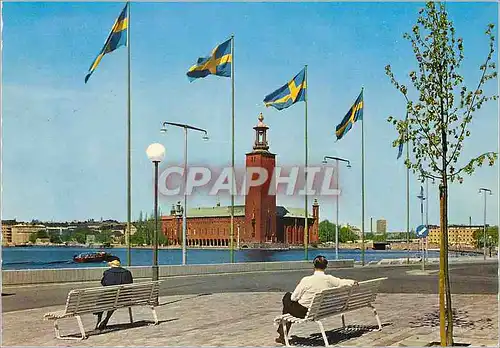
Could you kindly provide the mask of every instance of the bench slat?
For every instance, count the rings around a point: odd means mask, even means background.
[[[90,293],[81,292],[74,295],[81,296],[81,300],[83,300],[86,298],[112,298],[116,297],[118,290],[113,290],[115,291],[109,291],[101,293],[94,292]],[[120,295],[121,293],[123,297],[124,296],[128,294],[132,294],[138,296],[146,296],[151,293],[151,288],[147,289],[141,289],[136,292],[132,291],[129,289],[126,291],[120,291]]]
[[[350,296],[349,301],[349,302],[354,301],[372,298],[374,293],[372,292],[363,292],[361,293],[355,293]]]
[[[115,299],[117,295],[117,291],[116,290],[111,292],[107,292],[103,294],[95,293],[95,292],[88,294],[90,293],[80,293],[80,301],[84,301],[94,299],[99,299],[103,300],[108,299]],[[151,296],[151,288],[142,290],[136,292],[128,290],[126,291],[121,291],[119,297],[124,297],[131,296],[140,297],[144,296],[146,297]],[[157,292],[159,290],[153,290]]]
[[[338,313],[343,311],[344,309],[344,305],[342,304],[343,305],[327,307],[323,307],[318,311],[314,317],[315,321],[316,320],[319,318],[332,315],[332,313]]]
[[[299,320],[303,321],[318,320],[322,318],[360,308],[368,306],[375,301],[379,286],[383,280],[388,278],[379,278],[360,282],[358,286],[345,286],[337,288],[326,289],[314,296],[312,303],[305,318]],[[287,316],[285,320],[291,320]],[[275,320],[280,320],[279,317]]]
[[[99,296],[99,294],[93,294],[92,296],[88,295],[82,296],[80,298],[80,303],[88,302],[91,301],[96,300],[100,300],[105,301],[110,300],[114,301],[116,299],[117,293],[115,292],[114,294],[106,296]],[[149,291],[136,294],[132,293],[121,293],[119,297],[120,298],[125,298],[129,297],[138,298],[147,298],[151,297],[151,294],[158,293],[158,290],[153,291],[153,293],[150,289]]]
[[[140,303],[152,303],[157,299],[148,297],[146,298],[135,298],[129,297],[131,298],[118,299],[117,301],[109,300],[101,302],[97,300],[95,301],[80,303],[78,307],[75,306],[74,309],[68,308],[68,312],[78,312],[85,311],[97,308],[109,308],[120,307],[124,305]]]
[[[326,304],[337,302],[342,302],[343,300],[344,304],[349,298],[349,294],[347,293],[345,293],[338,296],[323,296],[323,298],[321,304],[322,306]]]
[[[364,298],[355,300],[350,300],[347,306],[348,309],[350,309],[354,306],[362,304],[366,304],[367,305],[375,301],[373,297],[366,297],[368,298]]]
[[[346,286],[343,287],[326,289],[319,293],[314,296],[313,302],[307,315],[305,319],[315,320],[318,314],[323,308],[326,303],[331,303],[335,304],[337,301],[341,301],[340,308],[342,308],[347,300],[350,292],[350,287]]]
[[[144,283],[129,284],[113,286],[71,290],[68,295],[66,303],[65,310],[60,312],[47,313],[46,318],[52,318],[67,316],[71,316],[86,313],[98,312],[139,305],[148,305],[155,304],[156,300],[159,295],[159,282],[148,282]]]

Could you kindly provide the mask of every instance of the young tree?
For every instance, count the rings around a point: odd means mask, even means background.
[[[359,239],[358,238],[357,234],[352,231],[349,227],[345,226],[339,228],[339,243],[354,242],[355,242]]]
[[[424,9],[420,10],[416,25],[412,29],[412,33],[404,33],[404,38],[411,42],[416,61],[417,70],[408,73],[414,92],[410,94],[407,86],[397,81],[393,73],[390,65],[386,66],[386,73],[397,90],[405,97],[407,116],[405,120],[399,120],[389,117],[388,121],[395,125],[399,135],[393,146],[397,146],[404,143],[411,145],[414,159],[405,161],[406,166],[419,175],[422,182],[427,177],[440,180],[439,190],[440,206],[440,224],[441,234],[439,288],[441,345],[451,346],[453,342],[453,325],[451,295],[448,268],[448,183],[456,180],[462,184],[464,174],[470,175],[486,161],[492,166],[497,158],[497,154],[493,152],[486,152],[467,161],[459,161],[465,138],[470,136],[469,124],[475,111],[479,110],[486,102],[497,99],[497,95],[485,95],[483,87],[487,81],[497,78],[496,66],[493,60],[495,38],[493,32],[494,24],[489,24],[485,32],[489,40],[489,46],[483,63],[479,68],[479,79],[473,90],[466,86],[460,71],[464,57],[464,44],[462,38],[457,38],[455,29],[443,3],[428,2]]]
[[[335,225],[329,221],[325,220],[319,223],[319,238],[322,243],[335,240]]]
[[[52,233],[49,235],[50,241],[50,243],[57,244],[63,243],[62,242],[62,240],[59,234],[57,233]]]
[[[37,238],[37,232],[32,232],[34,233],[31,233],[29,237],[29,241],[32,243],[35,243]]]
[[[110,230],[106,229],[104,230],[102,230],[96,237],[96,242],[104,244],[111,243],[112,237],[112,233]]]
[[[487,247],[498,246],[498,226],[492,226],[487,228],[486,245]],[[478,248],[483,248],[485,243],[484,238],[484,230],[482,229],[477,229],[477,230],[473,232],[473,237],[475,246]]]
[[[49,238],[49,236],[46,230],[40,230],[36,232],[30,234],[29,239],[30,242],[35,243],[38,238],[42,239]]]

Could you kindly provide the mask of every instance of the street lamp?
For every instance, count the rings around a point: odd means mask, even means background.
[[[424,190],[422,186],[420,188],[420,193],[417,197],[421,202],[420,201],[421,209],[421,225],[423,225],[423,219],[424,221],[423,212],[423,204],[424,200],[428,201],[427,196],[424,196]],[[422,247],[422,271],[425,270],[425,244],[423,238],[419,238],[421,239]],[[426,180],[427,182],[427,178],[426,176]]]
[[[155,221],[154,242],[154,246],[152,274],[152,280],[156,282],[159,278],[158,269],[158,166],[160,162],[164,159],[165,154],[165,150],[164,146],[158,143],[154,143],[149,146],[146,151],[148,157],[154,164],[154,215]]]
[[[482,191],[484,194],[484,234],[483,243],[484,255],[484,259],[485,261],[487,256],[486,243],[486,238],[487,234],[486,229],[486,193],[488,192],[490,196],[492,195],[492,191],[490,189],[486,188],[480,188],[478,193],[481,194]]]
[[[339,192],[337,192],[336,199],[336,217],[335,238],[335,251],[337,261],[338,259],[338,247],[339,245],[338,240],[339,230],[338,232],[339,216]],[[330,156],[324,156],[323,163],[324,164],[326,164],[328,159],[335,160],[336,160],[337,171],[336,176],[336,186],[338,191],[339,189],[339,181],[338,183],[339,174],[338,176],[339,161],[346,162],[347,164],[347,168],[351,168],[350,161],[346,159]]]
[[[237,224],[237,248],[239,251],[240,247],[240,226],[241,225]]]
[[[425,176],[426,184],[426,198],[427,196],[426,205],[426,226],[429,231],[429,194],[428,192],[429,188],[428,184],[429,178],[429,176]],[[424,253],[424,263],[427,256],[428,250],[428,237],[425,237],[425,249],[426,249]],[[433,186],[435,183],[435,179],[431,177]]]
[[[186,256],[187,234],[187,221],[186,217],[187,213],[187,194],[186,190],[187,184],[187,160],[188,138],[187,136],[188,130],[198,131],[203,133],[202,139],[206,141],[210,138],[208,138],[207,131],[201,128],[196,127],[185,124],[176,123],[170,122],[163,122],[161,130],[159,130],[163,133],[167,133],[167,125],[183,128],[184,130],[185,141],[184,148],[184,200],[183,215],[182,238],[182,264],[186,266]]]

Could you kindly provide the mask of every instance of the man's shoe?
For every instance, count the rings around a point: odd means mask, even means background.
[[[96,329],[100,331],[104,330],[107,327],[105,323],[100,323],[97,327]]]
[[[278,343],[285,345],[286,344],[284,339],[285,338],[281,336],[277,338],[276,337],[275,342]]]

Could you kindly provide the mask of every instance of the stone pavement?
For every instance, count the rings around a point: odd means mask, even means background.
[[[276,329],[273,325],[273,320],[281,311],[281,293],[266,292],[254,293],[225,293],[161,297],[157,311],[160,323],[157,327],[148,325],[152,318],[149,308],[133,308],[135,324],[128,324],[128,313],[125,308],[114,313],[108,328],[100,333],[91,331],[95,325],[95,317],[89,314],[82,317],[89,338],[82,341],[64,341],[55,339],[52,321],[42,321],[44,313],[63,309],[63,306],[49,307],[4,313],[2,320],[3,346],[54,346],[58,345],[87,346],[275,346]],[[367,308],[346,314],[347,329],[341,329],[340,316],[323,320],[330,344],[346,346],[418,346],[438,339],[439,320],[438,313],[438,297],[434,294],[379,294],[375,303],[384,327],[381,332],[369,331],[376,323],[371,310]],[[474,345],[498,346],[498,326],[497,297],[493,295],[453,295],[455,311],[455,341]],[[292,328],[292,345],[322,346],[323,342],[316,323],[309,323]],[[62,334],[78,334],[78,327],[74,317],[61,321]]]

